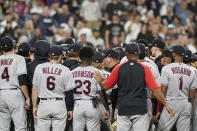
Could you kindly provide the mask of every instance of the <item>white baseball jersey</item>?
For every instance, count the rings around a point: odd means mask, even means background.
[[[68,68],[60,64],[56,63],[46,62],[46,63],[38,65],[35,70],[33,80],[33,86],[37,87],[38,89],[38,97],[43,98],[54,98],[58,97],[63,98],[65,97],[65,91],[68,91],[76,87],[70,71]]]
[[[167,86],[168,87],[167,92],[166,99],[188,99],[189,91],[197,87],[197,84],[196,77],[193,71],[191,71],[190,67],[183,63],[174,63],[167,65],[162,68],[161,77],[161,85]]]
[[[73,70],[72,71],[72,75],[75,81],[75,83],[77,87],[75,89],[74,94],[74,98],[75,100],[80,99],[92,99],[90,98],[95,97],[97,96],[97,92],[102,89],[101,88],[100,85],[99,85],[94,77],[94,73],[96,72],[100,72],[101,74],[100,70],[97,69],[92,66],[80,66],[78,67]]]
[[[19,87],[18,76],[22,75],[23,74],[27,74],[26,63],[24,57],[17,55],[13,53],[12,54],[6,55],[1,55],[0,58],[0,73],[1,77],[0,84],[0,89],[6,89]]]

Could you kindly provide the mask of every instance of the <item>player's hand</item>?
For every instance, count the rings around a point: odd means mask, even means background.
[[[116,122],[117,119],[118,111],[117,107],[114,112],[114,119]]]
[[[108,120],[110,116],[110,111],[108,109],[104,114],[104,120]]]
[[[30,98],[29,98],[27,99],[26,99],[24,108],[27,110],[31,109],[30,108]]]
[[[157,112],[156,117],[156,122],[158,123],[161,113],[162,112]]]
[[[100,82],[104,81],[104,77],[102,76],[100,72],[95,72],[94,75],[95,78],[98,83],[102,83]]]
[[[173,118],[175,115],[174,111],[167,105],[169,104],[165,105],[166,109],[170,114]]]
[[[33,114],[34,118],[37,118],[37,108],[33,108]]]
[[[72,120],[73,114],[73,112],[72,111],[68,111],[67,114],[67,118],[68,120]]]

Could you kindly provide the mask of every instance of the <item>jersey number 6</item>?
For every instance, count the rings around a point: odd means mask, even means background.
[[[47,89],[51,91],[55,89],[55,79],[56,81],[55,77],[51,76],[50,75],[47,79]]]
[[[77,86],[74,91],[75,94],[80,94],[78,95],[82,94],[82,92],[86,95],[88,95],[91,91],[91,82],[89,80],[85,80],[83,83],[81,80],[76,80],[75,83]],[[84,85],[82,84],[86,85],[86,90],[80,91],[77,90],[79,89]]]

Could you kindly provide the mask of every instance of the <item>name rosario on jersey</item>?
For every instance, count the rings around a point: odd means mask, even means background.
[[[90,71],[76,71],[72,73],[73,77],[74,78],[78,77],[82,77],[91,78],[91,80],[94,76],[94,73]]]
[[[181,74],[182,74],[190,76],[191,72],[189,69],[178,67],[175,67],[171,68],[171,69],[173,73],[174,74],[178,74],[176,73]]]
[[[13,59],[1,59],[0,62],[0,66],[11,65],[13,61]]]
[[[54,70],[53,66],[52,68],[48,67],[44,67],[42,68],[43,74],[52,74],[60,76],[62,71],[62,69],[56,68]]]

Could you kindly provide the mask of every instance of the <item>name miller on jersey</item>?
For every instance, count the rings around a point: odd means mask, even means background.
[[[42,68],[43,74],[50,74],[59,75],[60,77],[62,70],[63,69],[55,68],[55,70],[52,66],[52,68],[48,67],[44,67]]]
[[[1,59],[0,62],[0,66],[11,65],[13,61],[13,59]]]
[[[178,74],[183,74],[189,76],[190,76],[191,72],[189,69],[178,67],[175,67],[171,68],[171,69],[173,73],[173,74],[180,73]]]
[[[73,78],[79,77],[83,77],[90,78],[92,79],[94,75],[94,73],[90,71],[74,71],[76,72],[72,72],[73,76]]]

